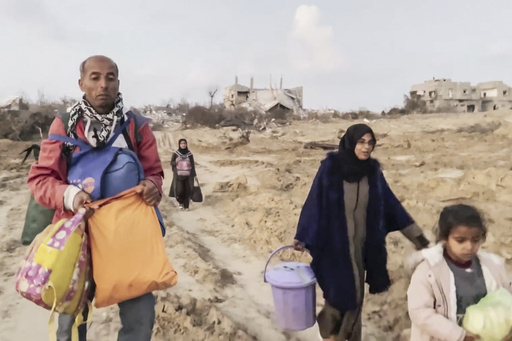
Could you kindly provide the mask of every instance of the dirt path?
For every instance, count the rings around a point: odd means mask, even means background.
[[[187,282],[193,278],[200,284],[188,290],[190,294],[204,298],[217,296],[223,300],[216,305],[226,317],[230,319],[248,334],[253,336],[260,340],[314,340],[318,333],[312,330],[294,335],[281,333],[276,328],[272,314],[273,306],[272,296],[269,285],[263,282],[263,268],[266,260],[256,256],[242,243],[234,241],[233,234],[238,233],[232,229],[232,223],[220,212],[211,206],[211,202],[208,198],[215,183],[228,180],[219,168],[211,165],[211,159],[202,156],[198,172],[205,181],[202,187],[206,198],[205,203],[200,205],[192,204],[190,211],[179,211],[172,207],[173,200],[166,198],[161,206],[163,210],[171,210],[170,219],[176,225],[171,228],[168,240],[182,239],[186,242],[170,246],[171,258],[177,268],[181,270],[180,276],[185,273]],[[182,290],[179,285],[175,290]],[[201,288],[198,293],[195,288]],[[190,263],[195,264],[192,268]]]
[[[198,170],[205,199],[203,204],[191,204],[191,211],[179,211],[175,200],[165,196],[160,207],[167,225],[165,241],[170,259],[179,273],[179,283],[169,290],[156,293],[157,299],[157,319],[154,331],[154,340],[277,340],[315,340],[319,337],[316,328],[300,333],[283,333],[277,328],[273,315],[273,304],[270,285],[263,282],[263,269],[266,259],[255,254],[247,246],[250,241],[239,240],[231,222],[217,204],[223,198],[212,194],[216,183],[231,180],[241,174],[257,171],[257,167],[247,170],[227,166],[219,167],[216,162],[220,158],[215,155],[199,155],[198,160]],[[27,166],[19,166],[19,160],[11,159],[0,174],[0,251],[3,256],[0,261],[0,271],[2,278],[0,289],[0,314],[2,321],[0,328],[0,341],[47,339],[48,325],[49,312],[20,297],[14,290],[16,269],[26,250],[19,242],[26,207],[30,193],[26,185]],[[89,339],[107,341],[116,339],[120,325],[117,306],[94,310],[89,327]],[[167,194],[172,176],[165,151],[173,149],[174,134],[168,133],[158,140],[167,177],[164,184],[164,190]],[[24,145],[8,142],[9,146],[0,151],[2,156],[13,155],[13,148],[21,150]]]
[[[191,204],[191,211],[179,211],[175,200],[165,197],[160,207],[167,214],[166,221],[170,223],[166,239],[171,260],[180,273],[179,285],[169,291],[179,296],[189,295],[196,299],[216,298],[216,308],[239,329],[251,337],[260,340],[315,340],[319,333],[313,328],[306,332],[291,334],[279,332],[273,320],[273,304],[270,286],[263,282],[263,269],[266,260],[253,254],[247,247],[248,240],[244,242],[237,241],[232,223],[220,210],[215,208],[216,197],[211,196],[216,183],[231,180],[240,174],[231,171],[226,177],[226,169],[213,165],[218,158],[214,155],[201,155],[198,159],[198,171],[205,200],[203,204]],[[165,174],[169,174],[164,186],[168,190],[171,180],[171,171],[167,168]],[[167,140],[178,141],[170,134]],[[255,172],[252,170],[244,170],[244,173]],[[164,146],[159,146],[162,154]]]

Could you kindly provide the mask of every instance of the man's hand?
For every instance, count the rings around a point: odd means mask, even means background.
[[[142,195],[142,196],[147,205],[154,206],[156,206],[159,201],[161,196],[159,191],[157,187],[152,181],[145,179],[140,182],[140,185],[143,187],[137,191]]]
[[[79,191],[75,196],[73,200],[73,212],[76,213],[81,208],[85,208],[86,212],[84,216],[84,220],[86,220],[91,217],[94,212],[94,210],[90,208],[85,207],[85,205],[91,203],[91,198],[89,194],[84,191]]]

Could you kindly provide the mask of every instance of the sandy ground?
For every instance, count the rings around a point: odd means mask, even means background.
[[[319,164],[326,151],[303,149],[304,143],[312,141],[338,142],[338,138],[348,126],[359,121],[333,120],[327,123],[312,121],[294,122],[286,127],[276,127],[269,131],[252,133],[250,144],[236,146],[239,133],[229,128],[214,130],[205,128],[181,131],[175,126],[156,134],[166,173],[165,192],[169,189],[171,175],[168,161],[179,137],[186,137],[196,158],[198,175],[205,197],[204,203],[192,205],[189,212],[178,211],[174,199],[164,197],[161,207],[167,226],[166,244],[169,257],[179,273],[179,283],[171,289],[157,293],[157,317],[153,340],[319,340],[317,326],[302,332],[281,332],[275,322],[270,285],[263,282],[263,267],[271,251],[292,241],[299,213]],[[430,237],[441,208],[448,204],[462,202],[475,204],[486,212],[490,232],[485,248],[503,256],[512,265],[512,232],[509,227],[512,220],[512,171],[512,111],[497,111],[491,113],[412,115],[394,119],[380,119],[369,123],[377,134],[378,144],[374,156],[381,161],[390,186],[411,214]],[[26,249],[19,242],[29,192],[25,183],[29,165],[21,165],[20,152],[31,143],[0,140],[0,341],[47,339],[48,312],[21,298],[14,290],[14,274]],[[364,308],[364,340],[406,340],[409,324],[405,304],[408,279],[403,267],[403,260],[414,250],[408,241],[397,233],[388,236],[389,268],[393,282],[391,290],[385,294],[367,296]],[[115,340],[119,325],[117,306],[94,310],[89,336],[90,340]],[[280,259],[308,261],[307,255],[287,251]],[[317,309],[322,307],[321,291],[317,288]]]

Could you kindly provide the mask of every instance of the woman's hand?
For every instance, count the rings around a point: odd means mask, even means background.
[[[294,249],[298,251],[304,251],[305,249],[305,243],[302,242],[297,240],[294,240],[293,245]]]

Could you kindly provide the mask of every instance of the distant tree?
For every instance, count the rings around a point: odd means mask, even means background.
[[[213,106],[213,104],[214,98],[218,90],[218,89],[213,90],[215,91],[209,91],[210,101],[210,108],[214,107]]]
[[[412,96],[410,97],[406,95],[404,95],[404,109],[406,113],[416,112],[425,113],[427,112],[427,106],[425,101],[420,99],[418,96]]]
[[[213,112],[206,108],[202,106],[194,106],[188,111],[186,115],[186,119],[187,123],[194,125],[200,125],[204,126],[213,127],[220,122],[220,114]]]
[[[38,94],[38,98],[37,103],[38,105],[43,106],[48,104],[48,100],[46,98],[44,91],[40,89],[39,88],[37,92]]]
[[[71,106],[75,103],[77,102],[77,100],[70,97],[65,96],[60,99],[60,100],[63,106],[65,106],[67,108]]]

